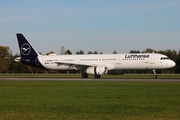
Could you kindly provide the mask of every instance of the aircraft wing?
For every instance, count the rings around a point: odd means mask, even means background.
[[[73,66],[71,65],[76,66],[85,66],[89,67],[92,66],[90,67],[97,66],[101,66],[97,64],[85,63],[80,63],[68,62],[65,61],[61,62],[54,62],[58,64],[56,65],[68,65]]]
[[[103,67],[101,66],[106,67],[107,67],[109,71],[110,70],[111,70],[115,68],[115,66],[111,64],[99,64],[85,63],[80,62],[78,63],[72,62],[65,61],[61,62],[54,62],[58,65],[69,65],[71,67],[75,67],[79,69],[83,68],[92,67],[99,67],[97,66],[101,67],[99,66]]]

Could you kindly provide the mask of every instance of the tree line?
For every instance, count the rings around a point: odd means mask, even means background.
[[[59,71],[47,70],[38,68],[25,65],[14,61],[14,59],[20,56],[19,54],[13,55],[9,47],[1,46],[0,47],[0,73],[57,73],[61,72]],[[180,73],[180,49],[178,52],[174,50],[166,49],[168,50],[161,50],[157,51],[150,48],[148,48],[145,50],[140,52],[139,50],[130,50],[129,54],[130,53],[160,53],[166,55],[171,59],[176,62],[176,66],[173,68],[166,70],[163,71],[163,73]],[[90,51],[86,54],[104,54],[101,52],[98,53],[97,51],[91,52],[93,51]],[[66,50],[65,54],[71,55],[73,53],[69,50],[70,49]],[[82,50],[76,52],[77,56],[79,54],[85,54]],[[137,71],[128,71],[126,72],[133,73],[137,73]],[[113,51],[112,54],[117,54],[117,52],[115,51]],[[53,52],[49,52],[51,53],[47,53],[46,55],[55,53]],[[60,71],[66,73],[68,71]]]

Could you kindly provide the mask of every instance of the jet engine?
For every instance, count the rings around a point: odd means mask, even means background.
[[[87,75],[88,74],[99,75],[103,75],[107,74],[108,70],[107,71],[107,67],[102,66],[99,66],[95,67],[88,67],[86,70]]]

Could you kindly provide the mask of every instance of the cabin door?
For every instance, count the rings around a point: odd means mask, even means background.
[[[78,56],[76,59],[77,63],[81,62],[80,61],[80,58]]]
[[[119,65],[121,64],[121,60],[119,56],[117,59],[116,57],[116,64]]]
[[[153,53],[151,56],[150,54],[150,64],[155,64],[155,57]]]

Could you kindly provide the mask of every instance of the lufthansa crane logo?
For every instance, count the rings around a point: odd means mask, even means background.
[[[31,52],[31,48],[29,44],[25,43],[21,46],[21,52],[23,55],[27,55]]]

